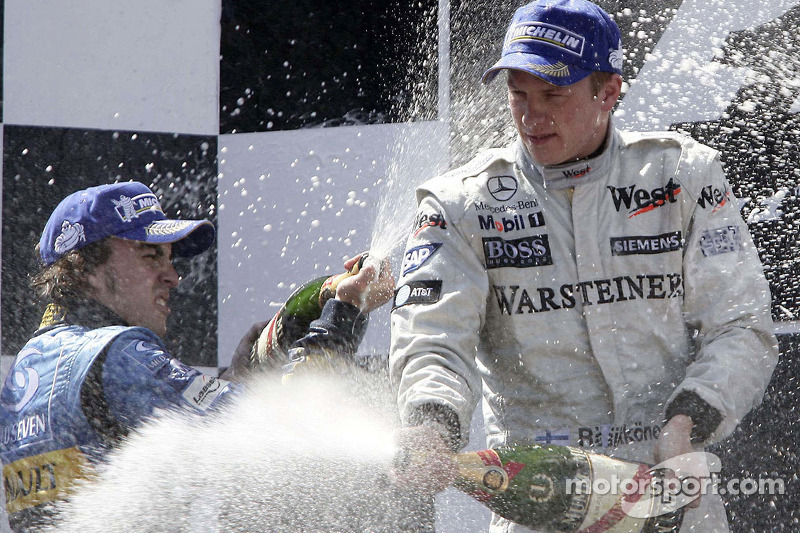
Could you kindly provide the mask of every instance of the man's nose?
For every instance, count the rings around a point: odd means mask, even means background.
[[[530,99],[521,117],[523,125],[530,127],[545,124],[552,122],[549,117],[549,115],[544,108],[541,103],[533,99]]]
[[[171,261],[168,261],[162,270],[161,275],[161,281],[172,288],[177,287],[180,282],[180,277]]]

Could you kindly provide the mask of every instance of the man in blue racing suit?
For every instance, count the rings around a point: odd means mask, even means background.
[[[236,393],[241,384],[201,373],[172,357],[160,337],[166,333],[170,292],[180,281],[172,263],[173,256],[190,257],[211,247],[216,233],[209,220],[168,220],[151,189],[136,181],[89,188],[69,195],[57,206],[47,222],[36,250],[43,267],[31,282],[38,295],[50,300],[39,328],[16,357],[0,393],[0,421],[4,486],[10,525],[15,532],[32,530],[49,520],[51,503],[64,498],[73,482],[91,472],[87,467],[158,409],[182,408],[201,414],[220,405]],[[299,350],[312,350],[316,347],[352,354],[361,340],[367,324],[367,312],[387,300],[372,293],[369,303],[364,297],[375,273],[370,267],[341,283],[334,299],[328,301],[319,320],[311,323],[310,332],[298,342]],[[233,360],[246,358],[265,323],[254,324],[240,343]]]

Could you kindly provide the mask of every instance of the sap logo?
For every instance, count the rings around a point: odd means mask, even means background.
[[[547,234],[524,237],[519,239],[507,240],[498,237],[482,238],[483,244],[486,269],[505,267],[524,268],[539,266],[552,265],[552,258]]]
[[[722,190],[712,185],[708,185],[701,190],[701,194],[696,203],[702,208],[713,207],[712,212],[715,212],[727,203],[730,198],[730,190],[725,186]]]
[[[619,188],[612,186],[606,186],[611,194],[616,211],[620,212],[623,207],[629,211],[629,218],[651,211],[657,208],[677,201],[676,197],[681,191],[681,187],[671,179],[664,187],[655,188],[650,190],[639,188],[634,184],[628,187]]]
[[[444,230],[447,230],[447,224],[444,216],[438,213],[434,213],[430,214],[426,213],[422,213],[417,216],[414,228],[414,236],[416,236],[425,229],[431,227],[438,227]]]
[[[431,304],[439,301],[441,294],[442,280],[423,280],[410,282],[401,286],[395,293],[393,308],[394,309],[411,304]]]
[[[405,254],[401,270],[402,272],[401,277],[420,268],[435,252],[443,243],[428,243],[430,244],[421,245],[408,250]]]

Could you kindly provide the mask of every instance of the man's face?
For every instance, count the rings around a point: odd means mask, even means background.
[[[589,156],[603,143],[607,130],[609,114],[619,94],[617,85],[621,86],[621,77],[612,78],[596,96],[590,76],[572,85],[564,87],[555,86],[523,71],[508,69],[508,95],[511,114],[523,143],[536,163],[543,165],[556,165]]]
[[[171,244],[152,244],[116,238],[109,239],[111,254],[108,261],[96,268],[89,278],[89,283],[94,290],[92,297],[111,309],[126,321],[129,325],[146,327],[161,337],[166,333],[166,324],[170,311],[168,304],[170,290],[178,285],[179,278],[171,262]]]

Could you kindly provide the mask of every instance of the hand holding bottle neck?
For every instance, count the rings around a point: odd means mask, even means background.
[[[395,433],[395,440],[397,448],[394,467],[390,475],[394,483],[402,488],[422,492],[428,494],[433,494],[445,489],[455,481],[459,471],[455,459],[455,455],[437,430],[428,425],[400,428]]]

